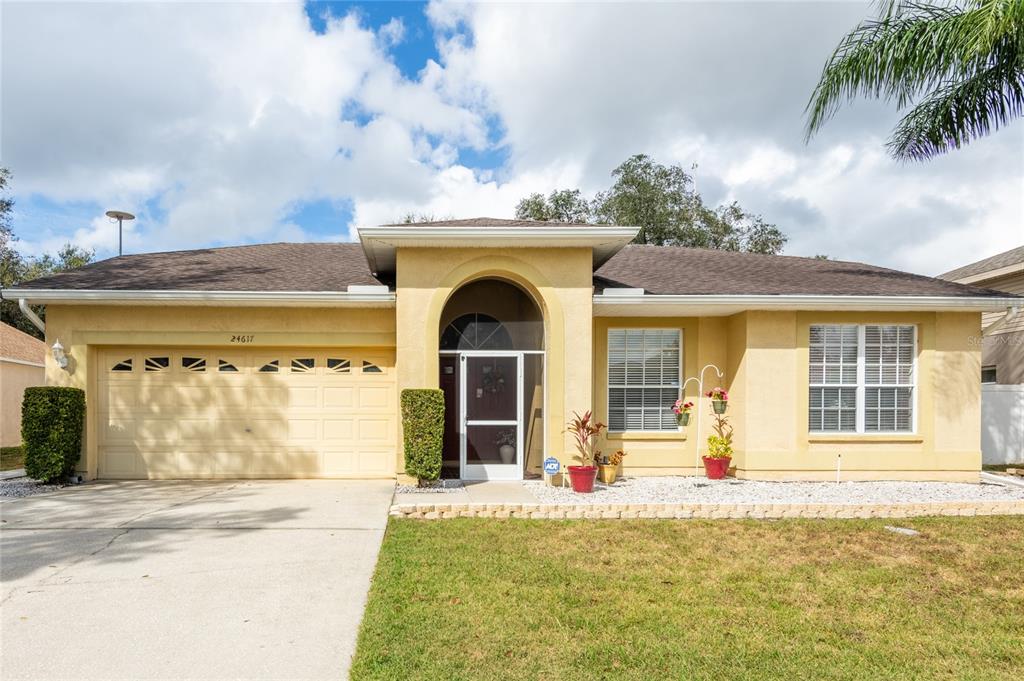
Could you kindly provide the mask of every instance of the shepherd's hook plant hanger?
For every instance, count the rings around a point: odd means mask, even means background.
[[[701,444],[701,431],[702,415],[703,411],[700,407],[701,399],[705,398],[704,389],[704,373],[709,369],[714,369],[719,380],[724,379],[724,373],[714,364],[708,364],[702,368],[698,376],[687,378],[682,385],[681,392],[685,396],[686,387],[690,381],[696,381],[698,385],[697,412],[696,455],[694,476],[699,475],[701,456],[700,452]]]

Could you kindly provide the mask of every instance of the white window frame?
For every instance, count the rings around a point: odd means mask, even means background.
[[[981,369],[981,381],[982,385],[994,385],[998,383],[998,365],[983,365]],[[984,380],[984,376],[985,372],[989,370],[993,372],[993,376],[994,380],[988,381]]]
[[[605,337],[606,401],[606,418],[610,425],[611,419],[611,394],[613,389],[659,389],[664,390],[676,388],[676,401],[681,397],[683,383],[684,349],[684,330],[676,327],[613,327],[608,329]],[[622,384],[612,385],[610,373],[611,365],[611,333],[616,332],[641,331],[674,331],[678,333],[678,384],[674,386],[665,384],[652,385]],[[680,427],[650,429],[643,427],[636,429],[627,429],[624,422],[624,430],[615,430],[608,426],[608,433],[671,433],[680,431]],[[665,405],[666,410],[672,405]]]
[[[919,387],[918,363],[919,330],[916,324],[885,322],[874,322],[855,324],[840,323],[813,323],[808,326],[808,343],[811,327],[846,326],[857,326],[857,384],[810,384],[810,364],[808,360],[808,381],[807,386],[808,404],[804,414],[808,419],[808,434],[814,436],[851,436],[855,435],[882,436],[916,435],[918,431],[918,399]],[[913,331],[912,340],[912,384],[901,384],[874,383],[869,386],[866,382],[866,330],[867,326],[878,326],[911,327]],[[809,406],[810,390],[816,387],[856,388],[856,431],[842,430],[811,430],[809,422],[810,404]],[[871,431],[865,430],[866,402],[866,391],[868,387],[875,388],[911,388],[911,430]]]

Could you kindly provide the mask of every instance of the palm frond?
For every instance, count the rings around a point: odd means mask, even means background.
[[[844,38],[827,63],[805,110],[807,115],[806,138],[810,139],[835,113],[841,104],[860,95],[894,101],[899,108],[905,107],[921,94],[940,86],[951,78],[982,72],[988,68],[992,52],[1007,36],[1019,36],[1024,22],[1024,2],[1020,0],[971,0],[961,3],[929,4],[921,2],[893,2],[883,6],[880,18],[863,22]]]
[[[959,148],[1006,125],[1024,112],[1024,64],[1012,63],[993,67],[964,80],[942,87],[916,106],[901,120],[887,144],[889,151],[895,158],[903,160],[926,160],[953,148]]]

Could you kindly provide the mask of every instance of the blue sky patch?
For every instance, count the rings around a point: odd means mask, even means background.
[[[323,33],[326,29],[326,16],[342,17],[353,11],[360,17],[362,24],[377,31],[394,18],[401,18],[405,28],[404,39],[398,44],[390,47],[389,53],[404,77],[415,81],[419,72],[425,67],[428,60],[441,61],[435,44],[433,32],[425,14],[426,2],[332,2],[308,2],[304,6],[314,32]]]

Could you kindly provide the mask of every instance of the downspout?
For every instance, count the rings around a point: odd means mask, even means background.
[[[18,306],[21,311],[37,329],[45,335],[45,324],[30,308],[26,299],[20,298],[18,301]]]
[[[1020,306],[1012,306],[1006,309],[1008,310],[1001,317],[987,327],[982,329],[982,335],[988,335],[1000,328],[1006,323],[1011,321],[1016,317],[1020,310]]]

